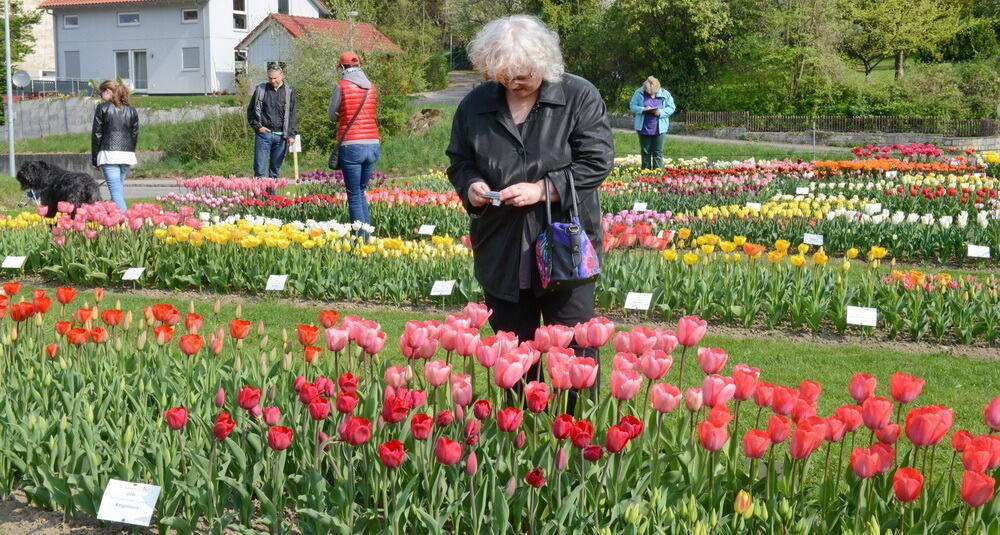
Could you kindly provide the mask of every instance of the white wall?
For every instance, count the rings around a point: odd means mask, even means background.
[[[286,31],[275,24],[266,30],[253,41],[247,49],[251,75],[259,77],[265,72],[269,62],[276,61],[282,61],[287,62],[291,56],[293,51],[292,37]]]
[[[56,61],[59,76],[65,77],[65,51],[80,51],[80,77],[84,79],[102,79],[115,77],[115,50],[147,50],[148,93],[200,93],[234,89],[234,47],[272,11],[277,11],[279,0],[245,0],[247,11],[247,27],[246,31],[233,29],[233,0],[187,0],[169,1],[152,4],[127,4],[55,9]],[[291,15],[319,17],[318,8],[309,0],[289,0]],[[198,47],[200,51],[200,70],[182,71],[182,48]],[[118,26],[118,12],[139,12],[140,22],[139,26]],[[182,9],[200,9],[199,21],[195,23],[181,23]],[[62,15],[77,14],[79,23],[76,29],[64,29]]]
[[[55,69],[55,54],[52,16],[43,13],[40,22],[32,26],[31,32],[35,39],[33,52],[25,57],[23,61],[17,64],[17,68],[23,69],[30,74],[33,79],[40,79],[42,71],[51,71]],[[25,11],[37,9],[42,0],[24,0],[21,8]]]

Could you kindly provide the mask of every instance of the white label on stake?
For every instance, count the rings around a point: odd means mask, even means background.
[[[885,177],[888,178],[895,178],[898,174],[896,170],[885,171]]]
[[[301,145],[301,139],[300,135],[296,135],[294,139],[294,143],[288,145],[288,153],[298,153],[302,152]]]
[[[816,234],[805,233],[803,237],[803,243],[811,245],[821,246],[824,245],[824,239],[823,235]]]
[[[283,291],[288,279],[288,275],[270,275],[268,279],[266,284],[265,291]]]
[[[138,280],[144,271],[145,267],[133,267],[127,269],[122,276],[122,280]]]
[[[20,269],[24,264],[27,256],[6,256],[4,259],[1,268]]]
[[[417,233],[420,235],[432,235],[436,227],[435,225],[424,224],[419,227]]]
[[[128,482],[115,479],[110,479],[103,495],[97,516],[101,520],[143,526],[149,526],[161,488],[155,485]]]
[[[646,311],[649,309],[652,297],[652,293],[648,293],[628,292],[624,305],[624,309],[629,309]]]
[[[876,308],[849,306],[847,308],[847,316],[846,320],[848,324],[875,327],[877,323],[878,312]]]
[[[635,202],[633,206],[633,211],[639,212],[643,212],[647,211],[647,203],[645,202]]]
[[[757,210],[757,211],[761,211],[762,207],[761,203],[753,202],[747,202],[746,205],[747,208]]]
[[[430,291],[430,296],[448,296],[452,295],[456,282],[455,280],[439,280],[434,282]]]
[[[810,191],[808,187],[797,187],[795,191],[796,196],[797,195],[808,195]]]
[[[978,245],[968,244],[967,257],[984,258],[991,258],[991,250],[989,246],[982,246]]]
[[[880,213],[882,210],[882,205],[879,203],[871,203],[865,205],[865,210],[868,215],[874,215]]]

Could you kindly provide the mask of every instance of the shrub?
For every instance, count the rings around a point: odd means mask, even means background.
[[[448,78],[449,60],[447,55],[433,55],[429,57],[425,77],[428,89],[437,90],[446,88],[448,84]]]
[[[183,128],[172,128],[165,133],[164,147],[168,158],[174,158],[184,162],[201,163],[223,160],[235,160],[252,158],[252,132],[247,125],[245,115],[237,113],[214,116],[185,124]]]

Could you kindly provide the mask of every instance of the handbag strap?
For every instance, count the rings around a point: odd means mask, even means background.
[[[571,204],[569,210],[571,219],[578,219],[577,204],[577,197],[575,189],[574,178],[572,170],[568,168],[564,171],[568,174],[571,197]],[[546,187],[545,195],[547,223],[550,227],[552,223],[551,202],[549,194],[551,190],[551,182],[547,174],[544,179],[545,189]]]
[[[370,88],[366,89],[362,100],[350,121],[344,131],[342,135],[338,137],[337,142],[342,142],[360,114],[367,99],[370,92]]]

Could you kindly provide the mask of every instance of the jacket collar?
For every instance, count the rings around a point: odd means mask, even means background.
[[[479,113],[491,113],[506,110],[507,106],[503,86],[496,82],[490,81],[485,82],[493,86],[491,91],[487,91],[483,102],[479,109]],[[564,88],[562,82],[552,83],[547,81],[543,81],[539,90],[538,102],[541,103],[559,106],[564,106],[566,101]]]

